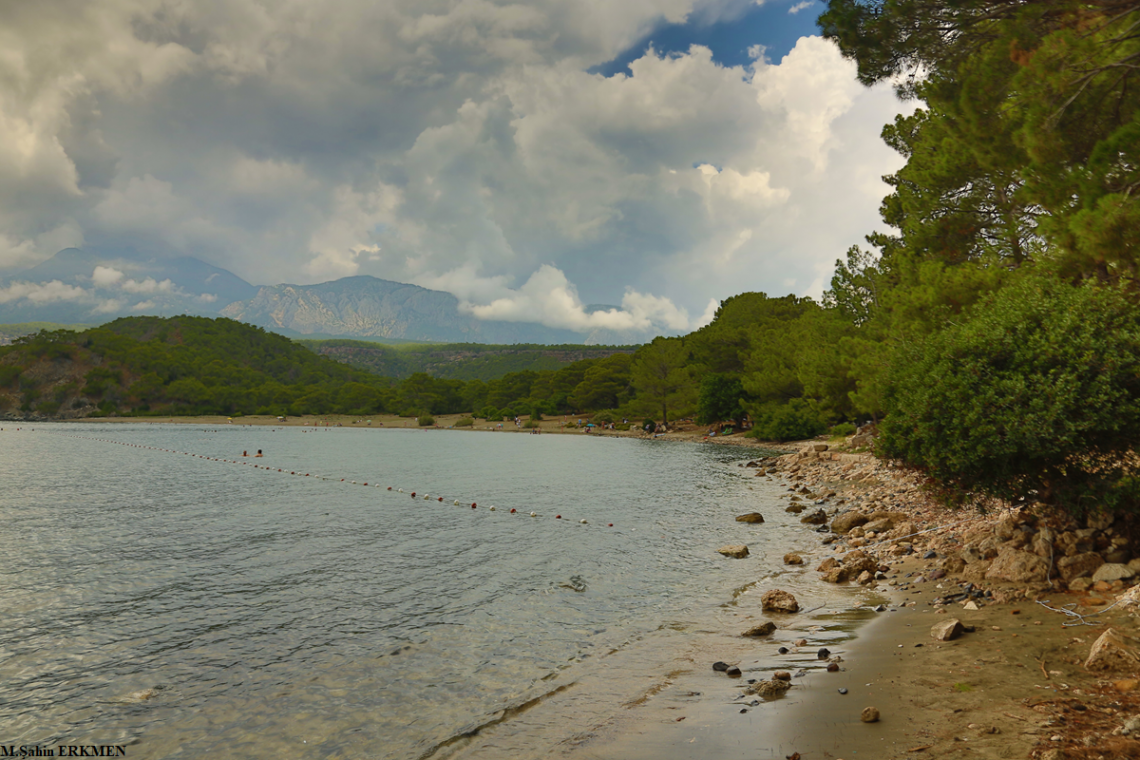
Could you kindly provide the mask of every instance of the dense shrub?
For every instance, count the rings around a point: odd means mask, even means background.
[[[881,453],[922,469],[951,495],[963,500],[975,495],[1040,501],[1079,514],[1098,508],[1116,509],[1135,505],[1136,482],[1131,454],[1140,424],[1140,312],[1119,289],[1088,284],[1076,287],[1052,280],[1031,278],[998,292],[975,310],[969,320],[931,336],[918,350],[895,365],[887,401],[889,415],[881,430]]]
[[[418,415],[417,422],[418,426],[423,427],[431,426],[435,424],[435,418],[425,412]]]
[[[471,417],[464,417],[455,421],[454,427],[473,427],[475,420]]]
[[[852,423],[848,422],[844,422],[831,427],[829,432],[830,436],[835,438],[846,437],[853,435],[857,432],[856,426]]]
[[[769,408],[759,412],[750,435],[761,440],[780,441],[802,440],[812,438],[826,432],[827,426],[823,414],[816,404],[808,400],[798,398],[791,400],[786,404]]]

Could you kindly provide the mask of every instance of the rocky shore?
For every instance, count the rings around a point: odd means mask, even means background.
[[[785,509],[819,534],[818,549],[783,557],[786,564],[810,561],[821,583],[851,587],[863,609],[846,612],[805,610],[778,587],[764,588],[748,622],[677,658],[668,677],[648,695],[559,754],[596,758],[742,758],[1036,758],[1042,760],[1140,758],[1140,641],[1134,640],[1140,603],[1140,560],[1133,556],[1131,522],[1099,514],[1081,523],[1063,516],[1043,516],[1027,505],[990,504],[987,512],[947,510],[928,497],[913,474],[861,454],[809,441],[791,453],[742,463],[784,491]],[[852,640],[834,637],[836,622],[860,614],[871,617]],[[724,556],[748,556],[743,543]]]

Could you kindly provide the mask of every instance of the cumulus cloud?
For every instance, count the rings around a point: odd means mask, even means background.
[[[902,162],[878,140],[879,129],[902,108],[887,87],[865,90],[833,44],[807,36],[781,61],[767,61],[758,40],[751,66],[724,67],[703,46],[667,56],[650,50],[612,78],[587,72],[631,46],[658,22],[733,14],[746,0],[519,0],[505,4],[474,0],[298,3],[233,0],[227,3],[108,0],[81,4],[48,0],[13,5],[0,32],[0,270],[18,271],[68,246],[89,242],[192,254],[257,283],[310,282],[360,273],[450,290],[483,319],[533,320],[582,330],[646,325],[666,331],[702,323],[709,303],[747,289],[816,294],[837,257],[876,226],[879,201],[889,189],[879,180]],[[102,299],[163,294],[163,282],[130,279],[130,272],[111,267],[91,278]],[[621,303],[621,309],[588,313],[583,303]]]
[[[14,282],[5,287],[0,289],[0,303],[8,303],[26,300],[37,305],[56,302],[88,300],[90,296],[88,292],[81,288],[65,284],[58,280],[53,280],[45,283]]]
[[[789,7],[788,13],[794,15],[802,11],[811,7],[815,4],[814,0],[804,0]]]

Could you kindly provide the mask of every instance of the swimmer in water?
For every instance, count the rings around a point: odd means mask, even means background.
[[[263,455],[262,450],[258,450],[256,456],[255,454],[255,458],[258,457],[263,457]]]

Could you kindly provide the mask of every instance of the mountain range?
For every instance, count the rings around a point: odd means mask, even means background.
[[[35,267],[0,281],[0,323],[41,321],[98,324],[121,316],[186,314],[215,317],[224,316],[291,337],[331,338],[335,337],[426,342],[514,344],[626,344],[646,342],[653,334],[600,331],[581,333],[534,323],[485,321],[463,312],[458,299],[449,293],[362,275],[313,285],[254,286],[233,273],[189,256],[166,257],[123,248],[112,250],[90,247],[65,249]],[[598,305],[589,310],[612,308]]]

